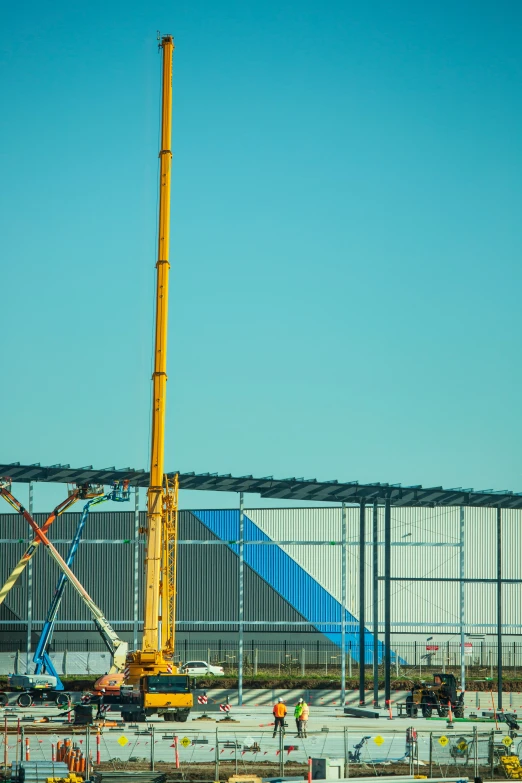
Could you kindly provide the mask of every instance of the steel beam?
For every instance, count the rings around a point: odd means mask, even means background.
[[[33,619],[32,615],[33,601],[33,561],[31,557],[28,563],[27,568],[27,631],[26,654],[26,674],[30,674],[30,659],[32,648],[32,627]],[[34,497],[34,485],[31,481],[28,486],[28,508],[30,516],[33,517]]]
[[[385,637],[384,641],[385,649],[384,653],[385,667],[385,702],[388,707],[391,696],[391,505],[389,499],[385,505],[384,540],[385,545],[384,556],[384,615]]]
[[[359,706],[365,706],[365,515],[366,511],[365,502],[361,500],[359,510],[359,619]]]
[[[341,559],[341,705],[344,707],[346,700],[346,601],[347,587],[346,583],[347,577],[347,569],[346,565],[347,555],[346,545],[347,533],[347,517],[345,504],[343,502],[341,512],[341,536],[342,540]]]
[[[378,572],[379,568],[378,557],[378,503],[373,503],[373,535],[372,539],[373,545],[373,619],[372,623],[373,639],[373,704],[375,708],[379,708],[379,704],[378,649],[379,642],[378,633],[379,597],[379,589]]]
[[[464,542],[465,530],[464,524],[465,522],[465,511],[462,505],[460,511],[459,541],[460,545],[459,558],[459,570],[460,578],[459,593],[460,615],[460,638],[461,652],[460,656],[461,660],[461,689],[465,692],[466,684],[465,653],[465,584],[464,580],[465,556]]]
[[[497,685],[498,696],[497,706],[500,711],[503,706],[502,690],[503,686],[503,672],[502,649],[502,511],[499,507],[497,510],[497,657]]]
[[[244,642],[244,546],[243,542],[244,538],[244,497],[243,492],[239,492],[239,537],[240,541],[239,550],[239,610],[238,614],[239,626],[238,665],[238,705],[242,707],[243,699],[243,664]]]

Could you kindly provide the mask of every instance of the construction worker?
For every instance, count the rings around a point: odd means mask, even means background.
[[[303,738],[307,738],[307,722],[309,718],[310,711],[309,706],[303,699],[301,699],[302,705],[302,709],[300,717],[300,731],[299,735]]]
[[[279,698],[273,708],[273,713],[275,720],[273,736],[275,738],[277,732],[278,726],[284,735],[284,720],[287,712],[287,708],[283,702],[282,698]]]
[[[304,699],[300,698],[295,707],[294,712],[294,716],[296,723],[297,733],[297,737],[301,737],[301,717],[303,706],[303,700]]]

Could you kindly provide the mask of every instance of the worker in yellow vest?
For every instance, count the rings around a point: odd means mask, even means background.
[[[300,717],[300,735],[303,739],[307,737],[307,722],[309,718],[310,710],[309,705],[301,698],[300,702],[302,706]]]
[[[283,698],[279,698],[273,708],[273,713],[275,720],[273,735],[274,738],[277,732],[278,726],[280,730],[284,735],[284,721],[287,711],[287,709],[282,699]]]

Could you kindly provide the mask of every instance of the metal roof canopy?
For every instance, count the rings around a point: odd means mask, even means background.
[[[264,498],[291,500],[342,503],[374,503],[385,504],[388,500],[392,506],[428,507],[443,506],[465,506],[522,509],[522,493],[489,490],[477,491],[472,489],[412,486],[378,483],[362,484],[358,482],[320,481],[313,479],[296,478],[276,479],[272,477],[256,478],[249,476],[235,477],[231,475],[184,473],[179,473],[179,488],[186,490],[237,492],[257,494]],[[149,472],[129,468],[117,469],[113,467],[97,470],[89,466],[75,469],[67,465],[42,466],[38,463],[27,465],[11,463],[0,465],[0,475],[19,483],[39,482],[81,484],[87,483],[108,485],[117,480],[128,480],[132,486],[149,487]],[[176,473],[168,473],[171,478]]]

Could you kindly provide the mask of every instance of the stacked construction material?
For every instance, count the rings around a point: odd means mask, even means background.
[[[11,779],[24,783],[47,783],[49,778],[66,779],[69,775],[69,771],[66,764],[62,762],[42,761],[24,761],[20,763],[14,763],[12,767]]]
[[[71,739],[65,739],[63,742],[59,740],[57,744],[56,757],[58,762],[64,762],[70,773],[79,773],[85,775],[86,763],[86,759],[82,751],[77,745],[73,745]]]

